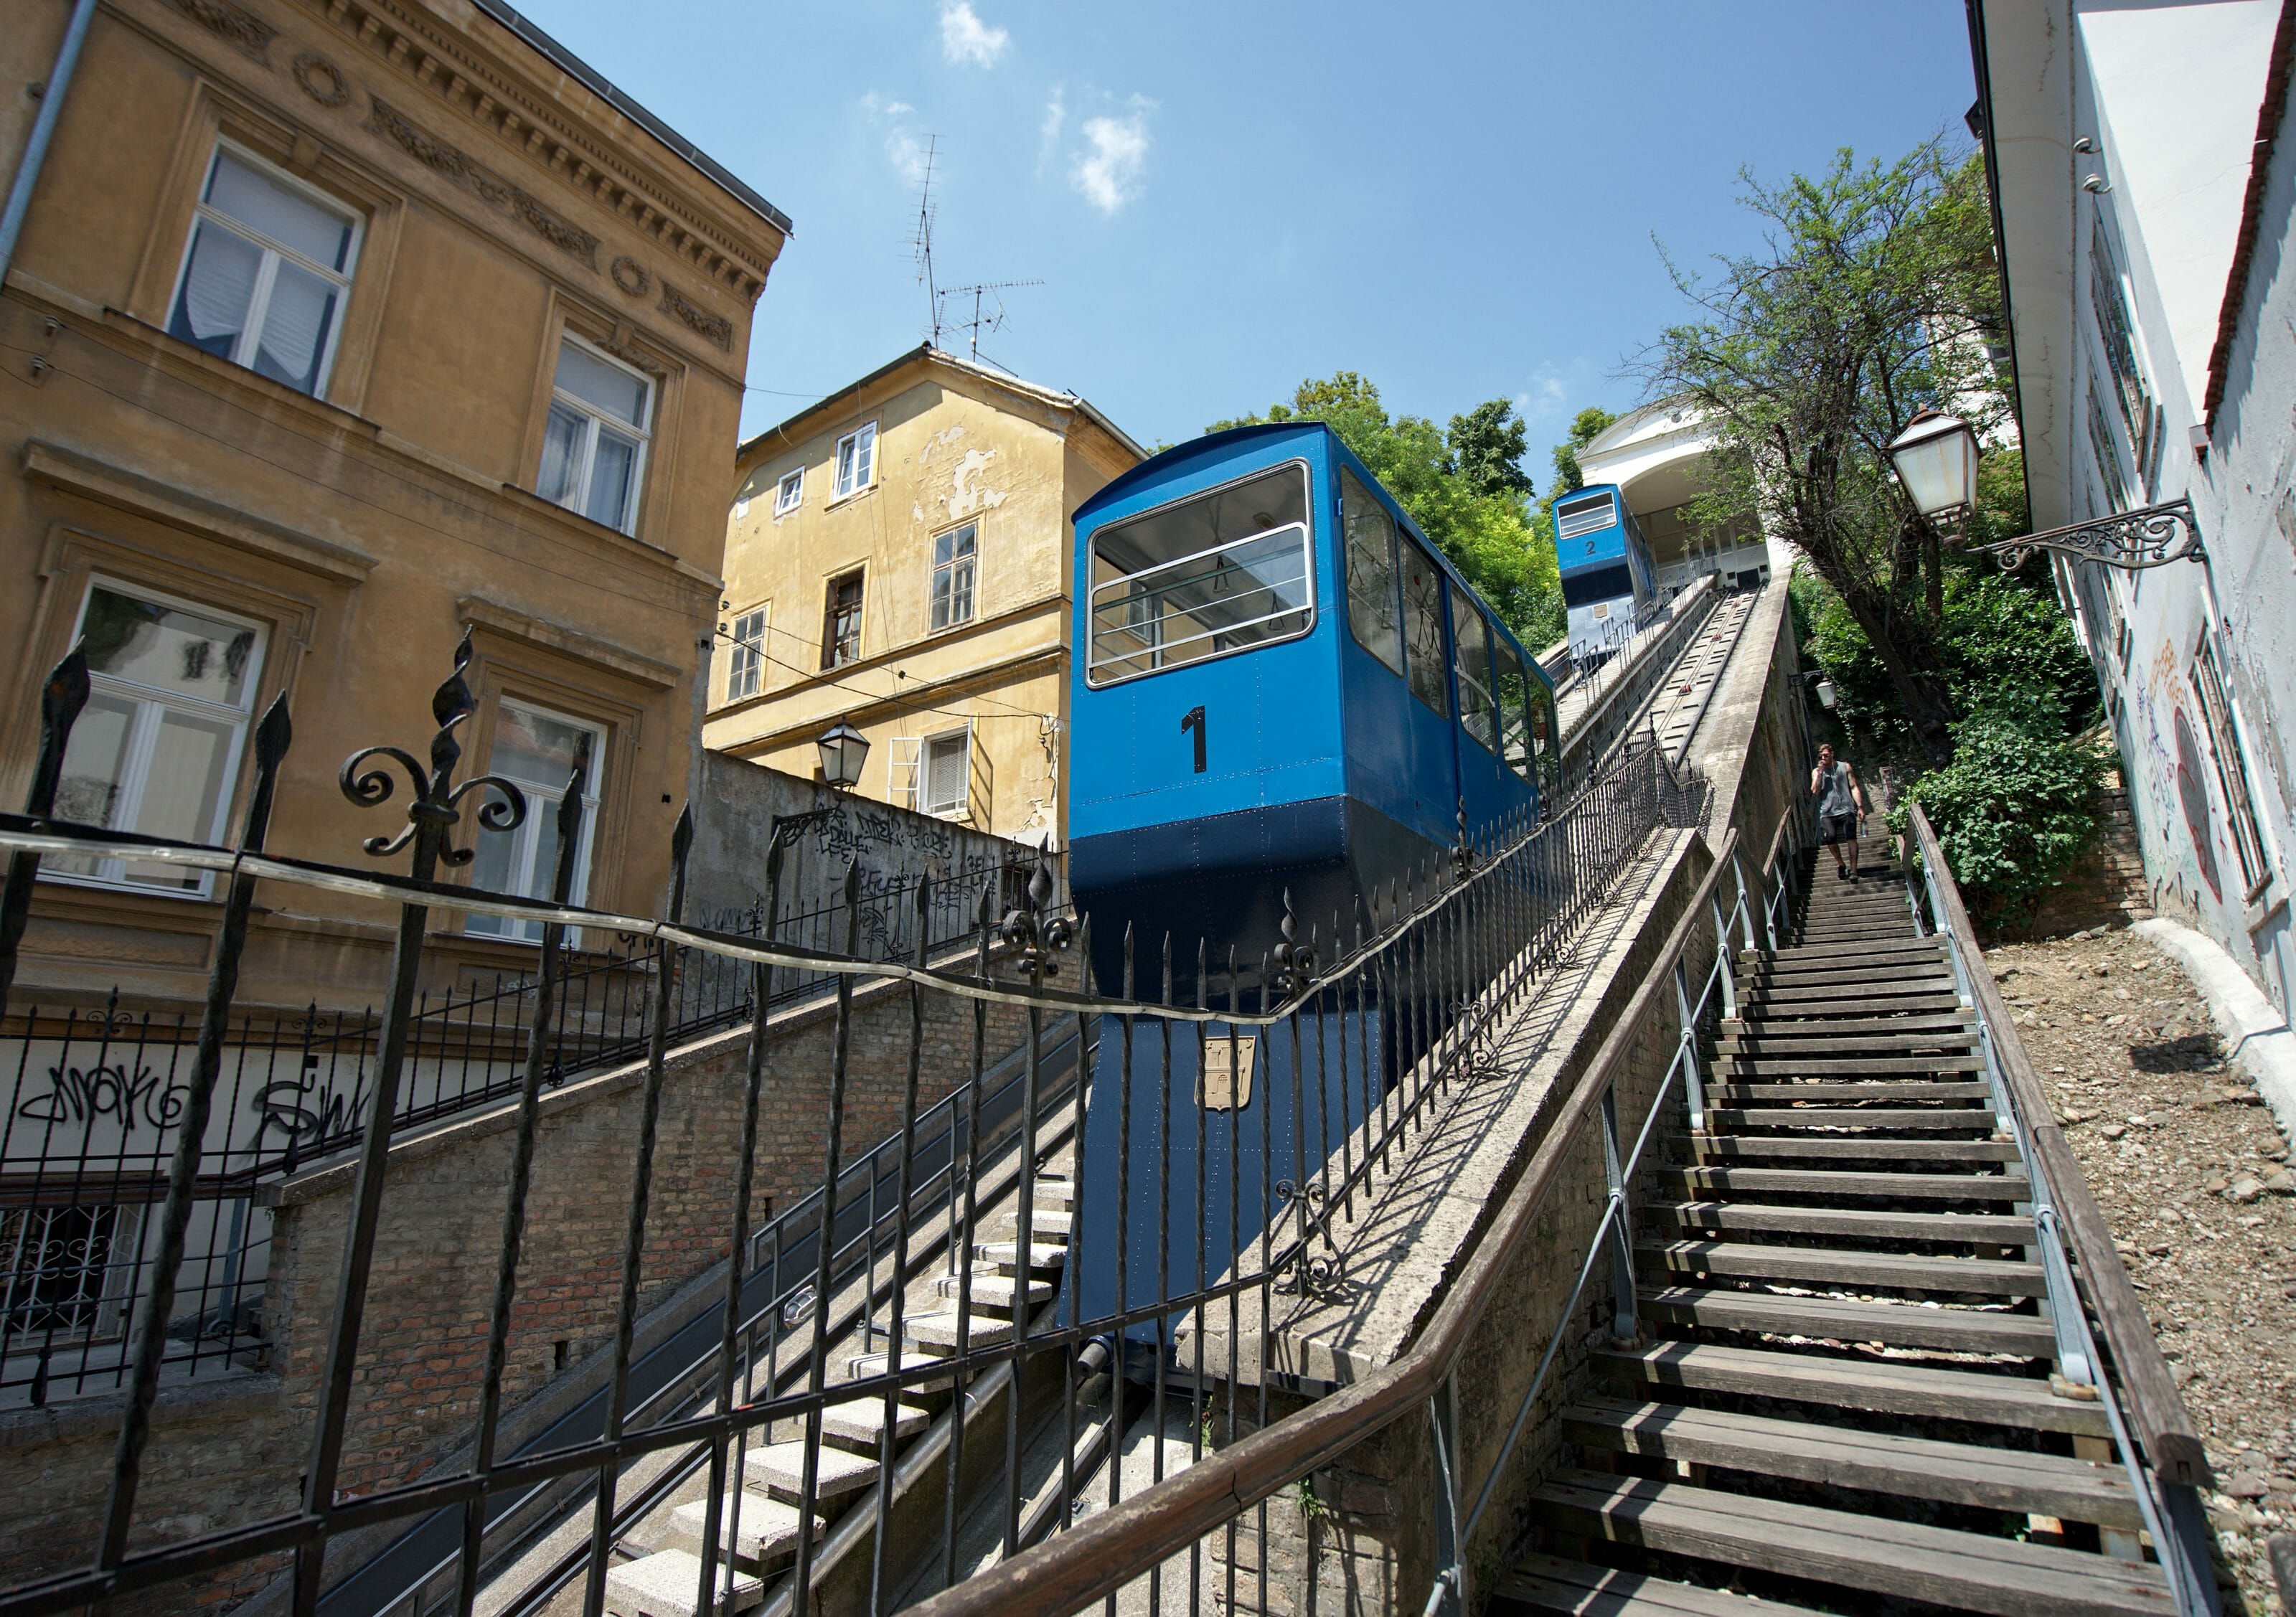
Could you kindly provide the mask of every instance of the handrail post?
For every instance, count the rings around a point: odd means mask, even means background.
[[[1608,1219],[1613,1268],[1614,1303],[1612,1335],[1620,1343],[1631,1343],[1639,1338],[1632,1242],[1630,1197],[1622,1166],[1616,1102],[1616,1080],[1605,1085],[1602,1101],[1602,1127],[1605,1177],[1609,1197]]]
[[[1743,946],[1750,950],[1764,950],[1770,947],[1767,908],[1759,901],[1759,889],[1753,900],[1750,900],[1742,850],[1733,857],[1737,892],[1737,911],[1742,922]],[[1760,916],[1760,925],[1758,932],[1756,917]]]
[[[1724,1017],[1734,1018],[1737,1011],[1734,975],[1729,969],[1728,948],[1731,931],[1720,904],[1718,893],[1710,898],[1710,907],[1717,943],[1717,963]]]
[[[1674,966],[1673,978],[1680,1026],[1679,1058],[1684,1063],[1690,1129],[1694,1134],[1706,1131],[1706,1106],[1703,1078],[1695,1050],[1696,1021],[1688,990],[1686,964],[1678,957]]]
[[[1424,1608],[1423,1617],[1463,1617],[1466,1606],[1464,1551],[1461,1532],[1456,1465],[1456,1375],[1446,1379],[1428,1402],[1436,1484],[1440,1497],[1434,1514],[1436,1575]]]

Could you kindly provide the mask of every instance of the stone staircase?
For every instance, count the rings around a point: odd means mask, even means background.
[[[725,1588],[724,1559],[734,1569],[731,1596],[718,1610],[734,1613],[759,1605],[773,1581],[792,1569],[799,1545],[808,1459],[813,1458],[816,1511],[810,1526],[817,1544],[838,1514],[871,1503],[887,1453],[887,1403],[881,1394],[831,1402],[824,1410],[819,1447],[808,1445],[802,1419],[781,1424],[742,1455],[741,1487],[719,1503],[720,1588]],[[1074,1196],[1072,1162],[1065,1151],[1038,1170],[1032,1181],[1029,1258],[1024,1291],[1015,1209],[992,1214],[980,1227],[990,1239],[973,1244],[957,1272],[912,1279],[902,1298],[903,1368],[913,1368],[955,1356],[964,1342],[977,1350],[1012,1341],[1017,1306],[1041,1310],[1054,1300],[1067,1256]],[[703,1479],[688,1490],[693,1495],[624,1540],[625,1559],[609,1571],[604,1609],[614,1617],[695,1617],[708,1504]],[[953,1375],[910,1384],[892,1410],[891,1453],[895,1459],[953,1402]],[[831,1373],[847,1381],[884,1374],[892,1350],[850,1343]],[[891,1329],[890,1301],[877,1309],[874,1334],[882,1340]]]
[[[2139,1506],[2112,1449],[2103,1406],[2051,1380],[2054,1346],[2017,1147],[2003,1129],[1941,945],[1917,934],[1901,871],[1884,843],[1862,849],[1866,876],[1844,882],[1821,858],[1791,946],[1736,962],[1736,1003],[1711,1047],[1704,1132],[1676,1131],[1668,1161],[1637,1189],[1636,1265],[1643,1340],[1598,1349],[1584,1395],[1562,1411],[1563,1463],[1533,1495],[1531,1547],[1493,1587],[1494,1609],[1576,1613],[1987,1613],[2009,1617],[2172,1612],[2163,1573],[2143,1557]]]

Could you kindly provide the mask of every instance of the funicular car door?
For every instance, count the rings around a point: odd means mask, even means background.
[[[1471,836],[1479,837],[1526,796],[1522,782],[1510,771],[1502,756],[1498,680],[1492,633],[1480,607],[1463,590],[1447,581],[1446,594],[1452,643],[1458,791]]]

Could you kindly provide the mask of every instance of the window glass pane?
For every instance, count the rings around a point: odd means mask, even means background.
[[[594,452],[590,489],[585,513],[603,525],[619,529],[627,527],[637,456],[637,444],[603,429],[598,432]]]
[[[856,463],[857,439],[849,437],[840,441],[837,447],[837,463],[835,480],[835,493],[840,496],[849,493],[854,486],[854,470]]]
[[[204,841],[215,840],[229,753],[238,726],[175,710],[160,712],[152,756],[131,830],[154,838]],[[130,862],[124,866],[124,878],[141,886],[196,891],[202,885],[200,873],[161,864]]]
[[[99,585],[92,590],[81,628],[91,670],[159,690],[242,708],[248,706],[256,631],[185,609],[138,598]]]
[[[136,704],[101,690],[94,694],[74,726],[65,756],[56,799],[56,817],[62,820],[105,828],[113,827]],[[96,874],[97,860],[86,856],[50,856],[43,860],[43,870],[86,875]]]
[[[931,739],[927,745],[926,775],[924,795],[926,812],[947,813],[963,807],[965,801],[969,760],[969,736],[964,733]]]
[[[775,507],[777,513],[796,507],[801,501],[803,472],[801,469],[784,475],[780,480],[777,489]]]
[[[590,778],[595,780],[595,732],[507,701],[499,706],[488,770],[554,793],[564,787],[583,739],[591,738],[594,754]]]
[[[1413,542],[1405,538],[1399,546],[1404,595],[1404,623],[1408,684],[1414,695],[1438,715],[1448,713],[1442,617],[1442,576],[1433,562]]]
[[[1502,758],[1521,776],[1529,780],[1532,776],[1528,709],[1531,693],[1522,661],[1512,644],[1494,633],[1492,639]]]
[[[1403,672],[1403,661],[1393,520],[1382,504],[1351,472],[1342,469],[1341,476],[1350,628],[1357,641],[1393,671]]]
[[[1489,647],[1486,624],[1481,615],[1463,591],[1449,591],[1453,615],[1461,724],[1484,748],[1496,751],[1496,735],[1494,722]]]
[[[873,477],[873,446],[877,430],[874,423],[863,427],[856,436],[856,456],[854,478],[856,487],[866,487]]]
[[[230,358],[245,324],[263,254],[255,245],[204,219],[196,227],[181,292],[170,321],[170,333],[220,357]]]
[[[226,152],[218,154],[206,199],[210,205],[272,240],[322,265],[339,271],[345,268],[352,234],[351,222],[284,186]]]
[[[622,423],[643,429],[648,383],[642,378],[593,354],[572,342],[562,343],[556,377],[556,387]]]
[[[487,891],[520,893],[524,891],[522,846],[527,840],[524,829],[504,832],[480,828],[478,833],[472,867],[473,886]],[[484,935],[512,936],[519,924],[505,917],[473,913],[468,916],[468,931]],[[542,806],[529,802],[529,817]]]
[[[251,368],[304,392],[316,392],[328,331],[333,316],[337,295],[335,288],[306,271],[283,260],[276,270]]]
[[[554,404],[549,411],[537,492],[559,504],[570,504],[575,489],[575,479],[578,476],[583,440],[588,423],[583,416],[562,404]]]
[[[1171,505],[1096,532],[1093,539],[1091,675],[1096,682],[1178,665],[1303,632],[1312,623],[1306,472],[1292,464]]]

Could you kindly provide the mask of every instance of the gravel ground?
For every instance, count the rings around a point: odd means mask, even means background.
[[[2267,1535],[2296,1530],[2296,1178],[2288,1146],[2251,1082],[2225,1063],[2203,1001],[2177,964],[2133,932],[2102,931],[1992,949],[1986,955],[2149,1313],[2211,1457],[2220,1490],[2208,1497],[2220,1546],[2251,1617],[2283,1613],[2264,1553]]]

